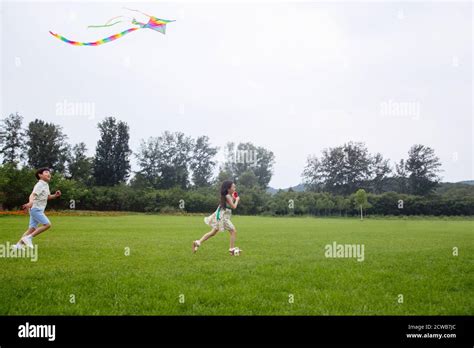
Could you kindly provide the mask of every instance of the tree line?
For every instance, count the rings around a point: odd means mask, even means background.
[[[124,122],[109,116],[97,124],[100,136],[95,149],[95,155],[91,157],[87,156],[87,148],[84,142],[73,145],[69,144],[61,126],[38,119],[33,120],[23,130],[23,118],[17,114],[12,114],[1,121],[0,136],[0,157],[3,164],[32,168],[47,167],[69,179],[77,181],[88,186],[113,186],[126,183],[138,188],[168,189],[176,186],[185,189],[211,186],[217,180],[231,178],[236,181],[255,181],[263,188],[267,187],[273,173],[274,155],[271,151],[250,143],[226,144],[226,161],[221,167],[218,177],[212,177],[217,163],[215,157],[218,152],[218,147],[212,146],[208,137],[204,135],[194,139],[180,132],[171,132],[165,131],[159,136],[142,139],[139,148],[135,153],[130,149],[129,142],[130,137],[129,126]],[[139,170],[131,173],[131,156],[137,159]]]
[[[323,150],[320,157],[309,155],[302,176],[305,192],[280,191],[273,195],[267,191],[273,172],[275,157],[272,151],[250,143],[227,143],[224,148],[224,161],[219,167],[216,158],[219,148],[211,144],[209,138],[204,135],[193,138],[182,133],[165,131],[158,136],[141,140],[139,147],[134,153],[129,146],[130,134],[129,125],[110,116],[97,124],[100,136],[93,156],[89,156],[85,143],[71,144],[59,125],[36,119],[23,128],[23,118],[17,114],[12,114],[0,121],[0,203],[4,209],[16,209],[23,203],[35,182],[33,169],[46,166],[53,170],[52,187],[63,190],[63,200],[51,203],[51,207],[61,209],[75,209],[140,211],[147,212],[209,212],[216,208],[219,184],[229,178],[238,184],[240,194],[244,197],[239,208],[239,214],[295,215],[354,215],[359,211],[354,193],[361,188],[368,193],[365,208],[367,214],[388,214],[473,215],[473,205],[470,187],[455,191],[449,190],[441,195],[436,192],[440,186],[440,162],[433,149],[417,143],[409,149],[407,159],[403,159],[392,168],[389,161],[379,153],[370,154],[364,143],[352,142]],[[131,172],[131,160],[135,156],[138,170]],[[399,208],[399,201],[405,202],[404,208]]]
[[[320,192],[329,192],[334,194],[349,195],[359,189],[378,194],[385,192],[395,192],[423,196],[431,194],[438,186],[441,179],[439,175],[441,164],[439,159],[432,148],[419,144],[414,145],[408,150],[408,159],[401,159],[392,169],[388,159],[384,159],[381,153],[370,154],[364,143],[356,142],[351,142],[332,148],[324,149],[321,156],[309,155],[302,177],[307,188],[311,191]]]

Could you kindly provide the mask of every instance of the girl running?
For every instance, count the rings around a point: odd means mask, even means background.
[[[221,186],[220,195],[220,203],[216,211],[211,215],[204,219],[205,223],[212,227],[211,231],[203,235],[201,239],[193,241],[193,252],[195,253],[203,242],[217,234],[217,232],[222,232],[226,230],[230,231],[230,246],[229,251],[231,255],[236,255],[240,254],[241,250],[235,246],[236,232],[237,232],[235,227],[230,220],[232,213],[232,209],[236,209],[240,200],[240,198],[236,191],[236,185],[231,181],[224,181]]]

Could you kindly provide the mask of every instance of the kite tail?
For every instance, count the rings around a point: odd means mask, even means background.
[[[108,42],[113,41],[121,37],[138,29],[140,29],[140,27],[134,27],[136,28],[131,28],[119,33],[100,40],[93,42],[80,42],[68,40],[68,39],[58,34],[56,34],[50,31],[50,34],[54,36],[62,41],[75,46],[96,46],[101,45]]]

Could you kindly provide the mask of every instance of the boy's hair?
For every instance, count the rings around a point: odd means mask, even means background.
[[[38,180],[40,179],[39,175],[46,171],[50,171],[50,169],[46,167],[44,167],[39,169],[38,169],[35,174],[35,175]]]

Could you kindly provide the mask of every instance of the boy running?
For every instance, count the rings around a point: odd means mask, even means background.
[[[50,168],[41,168],[36,171],[35,175],[38,181],[34,187],[32,192],[29,197],[29,202],[22,206],[23,209],[29,209],[30,218],[29,227],[14,247],[14,248],[19,249],[23,248],[23,245],[27,245],[28,247],[33,248],[32,238],[45,231],[51,227],[51,223],[44,213],[48,200],[57,198],[61,196],[61,192],[57,190],[54,195],[50,195],[49,184],[51,177]],[[41,223],[42,226],[38,227]]]

